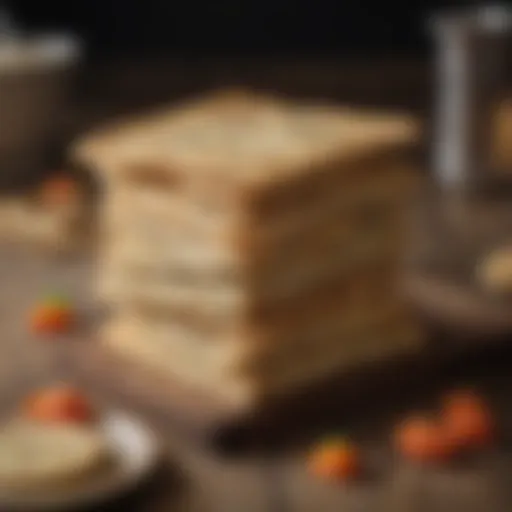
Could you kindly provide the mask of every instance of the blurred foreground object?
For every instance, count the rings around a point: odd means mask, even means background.
[[[416,413],[403,421],[395,428],[394,437],[395,449],[404,457],[417,463],[440,464],[451,462],[455,458],[473,451],[481,451],[493,446],[496,436],[496,423],[494,415],[485,398],[475,391],[467,389],[448,392],[442,398],[439,411],[426,413],[420,415]]]
[[[29,395],[24,402],[22,411],[23,416],[34,421],[46,423],[88,423],[96,418],[96,412],[86,396],[80,390],[76,389],[69,385],[61,384],[39,390]]]
[[[498,109],[494,119],[493,132],[495,136],[493,140],[492,156],[493,160],[493,170],[508,175],[512,175],[512,99],[507,97],[502,103]]]
[[[34,511],[90,509],[99,510],[104,502],[132,490],[153,472],[160,457],[160,449],[153,432],[136,419],[117,411],[106,411],[92,406],[81,392],[64,383],[35,391],[11,414],[3,418],[0,427],[0,507],[4,510],[27,510]]]
[[[54,136],[63,118],[70,76],[70,72],[79,60],[81,52],[79,42],[72,37],[62,34],[43,34],[39,35],[23,34],[12,22],[4,12],[0,12],[0,186],[21,185],[43,165],[47,146]]]
[[[416,415],[405,420],[396,427],[394,434],[394,443],[396,451],[405,458],[417,463],[426,464],[444,464],[453,459],[455,452],[451,439],[448,438],[442,424],[435,418],[423,415],[418,416]]]
[[[39,199],[41,203],[49,208],[62,208],[71,209],[75,208],[80,201],[80,196],[82,193],[77,182],[70,177],[58,175],[47,180],[43,183],[39,192]]]
[[[422,335],[401,304],[394,285],[404,246],[405,203],[416,180],[408,156],[419,135],[417,124],[407,116],[340,108],[330,105],[303,104],[241,91],[225,91],[90,136],[76,145],[74,157],[97,172],[105,188],[102,215],[101,295],[113,313],[101,336],[107,349],[168,377],[170,383],[214,397],[243,410],[355,367],[418,351],[423,347]]]
[[[470,335],[499,334],[512,330],[511,304],[494,293],[503,290],[506,267],[502,255],[497,263],[495,255],[488,261],[488,255],[497,249],[510,244],[512,229],[512,175],[493,167],[496,162],[494,123],[499,117],[499,105],[503,109],[503,84],[501,73],[506,55],[506,43],[510,33],[511,16],[508,10],[497,7],[487,7],[478,9],[441,15],[434,24],[437,46],[438,78],[437,128],[433,150],[434,161],[432,186],[419,199],[412,232],[409,275],[406,283],[408,292],[419,307],[433,319],[451,328],[462,329]]]
[[[443,13],[434,20],[433,29],[437,49],[437,85],[436,124],[433,168],[437,183],[446,191],[477,190],[492,178],[490,171],[492,142],[493,138],[492,123],[502,99],[503,89],[502,72],[506,58],[506,44],[511,24],[511,13],[506,9],[498,7],[484,7],[475,10]]]
[[[362,475],[363,471],[362,457],[358,448],[354,443],[347,439],[340,437],[322,441],[318,445],[314,446],[309,458],[309,467],[311,472],[315,477],[329,481],[333,483],[341,483],[354,480]]]
[[[473,390],[458,390],[447,395],[444,400],[442,411],[442,418],[446,429],[454,445],[458,448],[466,449],[487,447],[493,444],[497,436],[497,427],[493,412],[485,399]]]
[[[30,326],[33,332],[40,335],[55,335],[68,333],[76,324],[76,313],[70,305],[57,300],[47,299],[36,305],[31,313]]]
[[[51,251],[65,252],[82,247],[89,242],[93,226],[93,216],[91,212],[91,199],[84,186],[76,179],[63,173],[46,180],[31,193],[4,196],[0,198],[0,239],[15,243],[24,243],[33,244]]]
[[[498,248],[490,253],[483,259],[477,272],[479,280],[484,288],[495,294],[506,295],[511,295],[512,291],[512,245]]]
[[[92,429],[69,424],[63,425],[16,420],[3,426],[0,430],[0,490],[9,491],[16,489],[30,492],[51,488],[57,488],[88,476],[89,472],[96,469],[108,459],[108,447],[99,433]]]

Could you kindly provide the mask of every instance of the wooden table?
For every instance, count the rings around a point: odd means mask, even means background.
[[[446,363],[421,386],[405,391],[400,399],[384,404],[378,395],[368,408],[369,413],[348,423],[340,406],[340,427],[362,443],[372,469],[368,480],[346,488],[326,485],[311,478],[305,469],[301,450],[269,454],[258,453],[233,459],[222,458],[182,437],[157,415],[145,413],[147,420],[161,433],[168,451],[167,463],[147,486],[121,502],[112,504],[112,510],[128,511],[247,512],[338,512],[508,512],[512,505],[512,408],[508,403],[512,397],[511,355],[507,349],[489,348],[485,356],[475,355]],[[268,87],[305,94],[351,99],[365,97],[368,103],[415,107],[420,111],[425,107],[426,74],[423,66],[352,65],[350,74],[346,65],[318,64],[314,67],[238,63],[235,67],[208,64],[160,63],[156,65],[119,66],[116,72],[99,69],[93,79],[82,80],[82,89],[89,94],[82,96],[68,125],[68,135],[72,136],[98,121],[115,114],[158,102],[164,97],[191,92],[202,86],[223,83],[246,83]],[[74,378],[73,372],[61,355],[59,346],[37,342],[27,333],[25,315],[33,302],[47,289],[61,289],[74,295],[85,316],[91,308],[89,291],[91,264],[84,260],[58,261],[34,251],[0,247],[0,323],[2,330],[0,341],[0,404],[6,407],[32,386],[57,378]],[[438,390],[458,382],[480,383],[499,410],[505,434],[503,444],[492,453],[487,453],[458,467],[439,471],[412,467],[395,459],[388,445],[389,430],[399,416],[412,405],[430,405]],[[120,406],[140,412],[129,400]],[[81,334],[86,344],[88,335],[85,328]],[[110,402],[110,398],[99,395],[98,399]],[[371,414],[376,404],[380,413]]]
[[[228,459],[215,454],[183,437],[156,414],[146,414],[146,419],[162,436],[168,451],[167,464],[147,486],[126,500],[112,505],[112,510],[213,512],[308,511],[402,511],[499,512],[509,510],[512,500],[512,410],[508,403],[512,395],[512,380],[510,376],[510,350],[490,346],[485,357],[477,353],[439,367],[439,372],[423,385],[391,402],[377,414],[367,414],[347,424],[340,409],[340,425],[362,443],[372,472],[367,480],[346,488],[325,485],[307,475],[301,450],[281,453],[259,453]],[[0,309],[2,332],[0,343],[0,384],[2,405],[6,407],[32,386],[60,378],[74,379],[73,365],[68,365],[66,340],[50,343],[35,339],[27,332],[25,314],[40,295],[50,289],[64,290],[72,296],[86,321],[78,333],[82,343],[90,343],[89,324],[93,306],[88,289],[91,282],[91,264],[82,258],[63,260],[33,251],[3,246],[0,251]],[[387,443],[390,428],[408,404],[429,404],[436,391],[456,382],[480,383],[500,412],[505,435],[503,444],[492,453],[487,453],[458,467],[440,471],[415,468],[395,459]],[[128,399],[117,405],[140,412]],[[98,395],[99,400],[111,402],[108,397]]]

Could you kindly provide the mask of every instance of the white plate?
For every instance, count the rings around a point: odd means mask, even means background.
[[[31,511],[57,511],[75,507],[94,506],[134,489],[138,484],[154,470],[160,458],[160,448],[156,438],[152,431],[142,423],[125,413],[118,411],[105,412],[99,423],[99,428],[105,437],[113,455],[113,462],[108,468],[101,472],[60,489],[44,490],[29,493],[12,491],[0,493],[0,509]]]

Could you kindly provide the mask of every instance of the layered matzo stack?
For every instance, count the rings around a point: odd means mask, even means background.
[[[112,321],[105,329],[105,343],[123,354],[189,385],[250,406],[269,394],[282,393],[358,364],[421,348],[421,337],[407,316],[394,289],[395,277],[402,249],[404,202],[414,178],[406,157],[418,134],[410,118],[317,105],[308,105],[251,94],[228,92],[190,103],[91,136],[77,147],[78,158],[97,170],[105,185],[102,221],[101,294],[112,310]]]

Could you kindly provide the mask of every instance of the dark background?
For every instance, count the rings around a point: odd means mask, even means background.
[[[91,53],[97,55],[151,53],[204,55],[217,54],[295,54],[324,55],[391,54],[398,55],[423,54],[428,48],[428,39],[424,26],[425,16],[441,6],[465,5],[471,2],[457,2],[417,0],[382,1],[346,0],[198,0],[43,0],[13,0],[11,7],[21,22],[28,28],[67,28],[80,34],[88,42]]]

